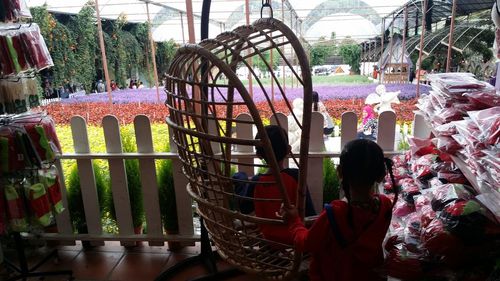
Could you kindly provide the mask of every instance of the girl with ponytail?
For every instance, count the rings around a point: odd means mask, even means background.
[[[383,276],[377,272],[382,266],[384,261],[382,244],[391,221],[392,209],[397,199],[397,189],[392,172],[392,161],[384,157],[382,149],[374,142],[369,140],[359,139],[350,142],[345,146],[340,156],[340,163],[337,169],[342,188],[346,198],[342,200],[335,200],[328,204],[310,229],[305,228],[297,213],[295,208],[282,210],[283,214],[288,221],[289,229],[293,237],[295,247],[299,251],[310,252],[312,256],[309,273],[311,281],[326,280],[330,281],[343,280],[385,280]],[[396,196],[393,203],[388,197],[377,193],[377,187],[384,178],[389,173]]]

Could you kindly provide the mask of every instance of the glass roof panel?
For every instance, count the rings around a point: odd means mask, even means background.
[[[421,0],[278,0],[272,0],[275,18],[282,18],[281,6],[284,6],[285,23],[289,25],[296,25],[296,15],[302,24],[303,37],[310,41],[314,42],[322,36],[329,38],[334,31],[339,39],[349,36],[360,41],[364,39],[372,38],[380,33],[381,27],[381,19],[385,17],[392,18],[392,14],[401,15],[405,3],[409,8],[410,28],[417,23],[413,20],[421,7]],[[187,19],[185,14],[186,8],[185,0],[148,0],[150,13],[154,30],[153,34],[155,40],[163,40],[172,38],[178,42],[182,42],[182,35],[181,14],[183,14],[183,21],[185,32],[185,40],[187,40]],[[211,0],[210,22],[210,36],[214,36],[224,30],[230,30],[239,25],[245,24],[244,8],[245,0]],[[146,6],[144,2],[139,0],[99,0],[101,16],[108,19],[115,19],[122,14],[131,22],[147,22]],[[76,14],[88,0],[26,0],[30,7],[46,4],[49,11]],[[493,0],[458,0],[460,14],[466,14],[479,9],[487,9],[492,6]],[[433,21],[447,17],[450,11],[451,0],[434,0],[435,9],[433,15]],[[201,14],[203,0],[192,0],[195,23],[195,33],[199,33],[199,18]],[[251,22],[259,18],[262,0],[250,0],[251,8]],[[402,16],[396,20],[396,26],[403,26]],[[390,21],[386,21],[386,26],[390,25]]]

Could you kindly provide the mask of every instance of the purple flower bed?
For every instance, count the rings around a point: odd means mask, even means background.
[[[351,99],[364,98],[371,93],[375,93],[375,89],[378,84],[365,84],[367,85],[337,86],[333,85],[329,86],[325,85],[320,85],[313,88],[320,94],[321,100],[342,99]],[[116,91],[112,92],[113,103],[157,103],[157,98],[156,89],[131,89]],[[386,85],[387,92],[400,91],[399,100],[407,100],[415,97],[416,89],[416,85],[412,84],[390,84]],[[78,103],[101,102],[108,102],[108,93],[99,93],[62,100],[63,103]],[[297,88],[286,88],[286,97],[291,100],[302,96],[302,90]],[[256,102],[264,101],[265,97],[261,88],[254,87],[253,97]],[[420,90],[422,94],[430,92],[430,87],[426,85],[421,85]],[[162,87],[160,89],[160,101],[162,102],[166,99],[166,95]],[[277,87],[275,87],[275,100],[282,100]],[[220,93],[215,92],[216,100],[221,101]],[[266,87],[266,91],[270,96],[270,87]],[[225,95],[227,89],[221,89],[221,93]]]

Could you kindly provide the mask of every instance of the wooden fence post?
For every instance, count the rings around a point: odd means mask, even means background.
[[[250,123],[236,123],[236,134],[237,138],[242,139],[240,138],[252,139],[254,138],[253,129],[253,125]],[[241,163],[241,165],[238,165],[238,171],[246,173],[251,178],[255,173],[253,165],[255,159],[238,159],[238,163]],[[236,145],[236,152],[243,152],[250,153],[254,151],[254,147],[246,145]],[[240,121],[252,121],[252,117],[247,113],[243,113],[238,115],[236,119]]]
[[[143,191],[143,196],[144,208],[146,216],[147,230],[148,235],[157,236],[161,236],[163,233],[160,213],[159,196],[155,160],[151,158],[149,159],[140,159],[139,163],[141,183]],[[134,127],[138,153],[154,153],[150,120],[146,115],[139,115],[134,118]],[[150,241],[149,246],[162,246],[165,244],[161,241]]]
[[[352,112],[344,112],[341,117],[341,145],[340,150],[344,149],[343,148],[348,142],[357,138],[357,117],[356,113]]]
[[[323,208],[323,158],[310,158],[308,161],[307,183],[309,190],[316,212],[319,214]],[[318,112],[312,112],[311,120],[312,124],[310,132],[309,152],[325,152],[325,147],[323,135],[323,131],[324,117],[322,113]]]
[[[123,159],[108,159],[111,184],[111,188],[113,195],[113,199],[118,227],[121,235],[130,235],[134,234],[132,215],[126,172],[124,161]],[[119,125],[116,116],[108,115],[103,118],[102,124],[104,132],[107,154],[122,154],[122,145]],[[135,243],[125,242],[120,242],[124,246],[130,246],[135,245]]]
[[[395,136],[396,114],[391,111],[384,111],[379,115],[378,122],[378,127],[377,142],[383,151],[394,151],[395,140]]]
[[[78,159],[77,164],[83,203],[86,223],[87,225],[87,232],[91,235],[102,235],[101,215],[96,187],[94,172],[91,159]],[[90,153],[86,122],[82,116],[75,116],[70,119],[75,154],[86,154]],[[90,243],[94,246],[104,245],[104,243],[102,242],[95,241]]]

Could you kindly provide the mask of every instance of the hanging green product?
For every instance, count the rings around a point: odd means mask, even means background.
[[[53,161],[55,158],[55,154],[49,143],[46,133],[42,125],[38,125],[34,127],[39,136],[38,143],[40,146],[44,151],[44,155],[40,154],[40,157],[44,156],[46,161]],[[38,152],[41,153],[41,151]]]
[[[17,232],[26,231],[28,226],[22,199],[16,188],[12,185],[6,185],[4,190],[6,202],[7,212],[7,216],[9,220],[10,224],[12,230]]]
[[[8,173],[9,171],[9,139],[5,137],[0,137],[0,171],[3,173]]]
[[[13,64],[15,71],[15,73],[18,73],[22,71],[22,69],[18,59],[17,51],[16,50],[13,43],[12,37],[8,36],[5,37],[6,40],[8,49],[10,54],[11,60]]]
[[[47,226],[51,224],[52,220],[52,215],[51,206],[49,201],[49,197],[47,193],[44,185],[40,183],[35,184],[30,186],[27,191],[28,195],[29,204],[34,213],[37,220],[42,226]]]
[[[58,172],[55,166],[51,166],[48,170],[39,170],[40,179],[44,184],[48,193],[50,202],[54,208],[55,212],[58,214],[63,213],[64,209],[62,201],[62,196],[59,183],[59,179],[57,175]]]

